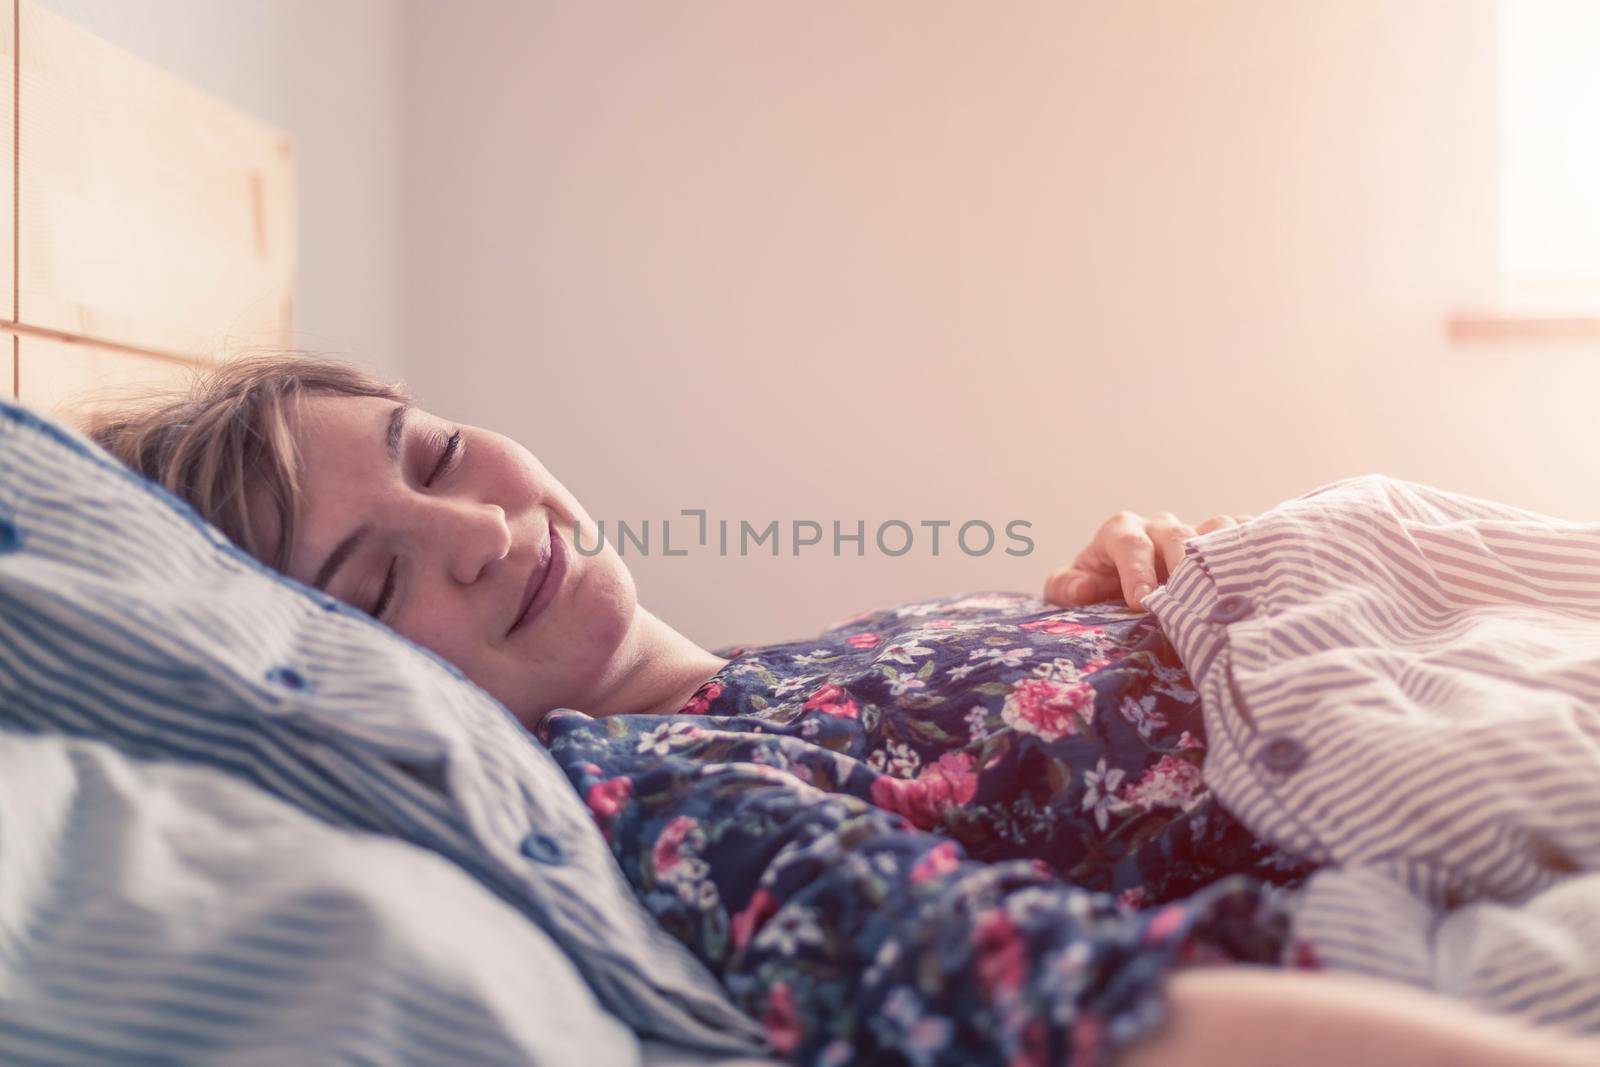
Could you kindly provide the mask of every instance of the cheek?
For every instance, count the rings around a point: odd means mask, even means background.
[[[477,677],[472,660],[471,649],[459,639],[459,632],[447,626],[440,626],[435,622],[425,626],[402,624],[395,628],[401,635],[452,663],[476,682]]]
[[[481,650],[481,644],[472,639],[479,631],[467,614],[465,606],[430,582],[411,591],[405,614],[394,623],[395,630],[403,636],[449,661],[470,675],[474,649]]]
[[[604,652],[614,651],[621,643],[632,623],[637,604],[637,591],[631,573],[609,547],[605,551],[585,562],[594,569],[584,584],[586,614],[590,621],[587,635],[594,649]]]

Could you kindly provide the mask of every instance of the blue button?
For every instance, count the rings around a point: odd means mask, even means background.
[[[0,519],[0,553],[15,551],[21,547],[22,539],[20,530],[9,520]]]
[[[1299,769],[1308,757],[1308,753],[1304,745],[1297,739],[1288,735],[1273,735],[1267,737],[1257,750],[1258,759],[1265,768],[1278,774],[1289,774]]]
[[[298,691],[307,689],[308,685],[304,677],[295,669],[288,667],[278,667],[268,671],[266,676],[269,681],[282,686],[287,689]]]
[[[564,851],[560,843],[552,836],[540,830],[529,834],[522,844],[521,850],[524,854],[538,862],[554,865],[564,862]]]
[[[1220,598],[1209,613],[1208,621],[1218,624],[1228,624],[1248,617],[1253,612],[1253,605],[1248,597],[1237,594],[1230,594]]]

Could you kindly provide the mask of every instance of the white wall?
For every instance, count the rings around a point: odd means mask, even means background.
[[[1594,411],[1600,353],[1570,349],[1460,348],[1445,340],[1446,316],[1494,296],[1497,179],[1494,0],[1210,0],[1200,3],[509,3],[414,0],[407,5],[407,326],[414,384],[434,408],[523,439],[599,518],[662,519],[690,506],[735,519],[1031,518],[1039,547],[1034,557],[718,558],[714,553],[633,561],[643,601],[706,644],[795,637],[855,610],[975,587],[1036,589],[1112,509],[1251,512],[1337,477],[1377,470],[1583,519],[1598,513]]]
[[[1031,518],[1039,547],[1034,557],[772,558],[635,558],[642,599],[705,644],[796,636],[854,610],[968,588],[1034,588],[1113,509],[1253,512],[1333,478],[1377,470],[1581,518],[1597,514],[1593,398],[1600,393],[1600,354],[1572,349],[1456,348],[1444,338],[1447,314],[1493,297],[1496,248],[1495,22],[1493,0],[1209,0],[1203,3],[568,4],[413,1],[407,6],[407,333],[416,387],[438,409],[524,439],[599,518],[658,519],[692,506],[735,519]]]
[[[1574,517],[1594,518],[1600,354],[1588,348],[1457,348],[1444,339],[1446,315],[1494,296],[1498,159],[1494,0],[1215,0],[1178,4],[896,2],[801,4],[387,0],[43,0],[87,27],[292,133],[300,158],[300,344],[408,375],[432,407],[524,439],[600,518],[656,521],[693,506],[730,520],[1031,519],[1038,549],[1032,557],[929,555],[926,535],[906,558],[660,556],[631,559],[645,602],[707,645],[799,635],[855,610],[969,588],[1036,588],[1110,510],[1253,511],[1335,477],[1376,469]]]
[[[39,1],[80,25],[289,133],[296,140],[298,164],[298,278],[296,347],[353,358],[388,375],[405,372],[400,309],[402,246],[399,172],[403,126],[401,72],[402,9],[397,0],[53,0]]]

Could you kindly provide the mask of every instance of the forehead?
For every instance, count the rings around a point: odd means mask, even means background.
[[[312,396],[301,399],[292,422],[299,493],[296,505],[302,527],[312,512],[321,510],[330,498],[348,494],[356,484],[352,478],[371,476],[375,470],[389,463],[387,444],[395,410],[401,406],[397,401],[376,397]]]
[[[399,403],[388,398],[312,395],[300,398],[292,420],[298,492],[294,505],[295,521],[287,568],[294,577],[307,581],[321,559],[360,522],[367,491],[385,482],[378,476],[389,464],[387,438],[392,416]]]
[[[398,402],[384,397],[311,394],[300,398],[294,411],[293,429],[297,444],[301,449],[312,443],[325,443],[330,439],[340,439],[345,442],[370,435],[374,428],[386,423]],[[376,443],[381,446],[383,442],[381,435]]]

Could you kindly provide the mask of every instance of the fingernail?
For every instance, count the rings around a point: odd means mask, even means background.
[[[1148,583],[1139,583],[1134,590],[1134,602],[1142,606],[1144,598],[1153,590],[1154,586]]]
[[[1090,591],[1090,581],[1085,578],[1080,578],[1072,581],[1069,586],[1070,595],[1073,599],[1078,600],[1084,599]]]

